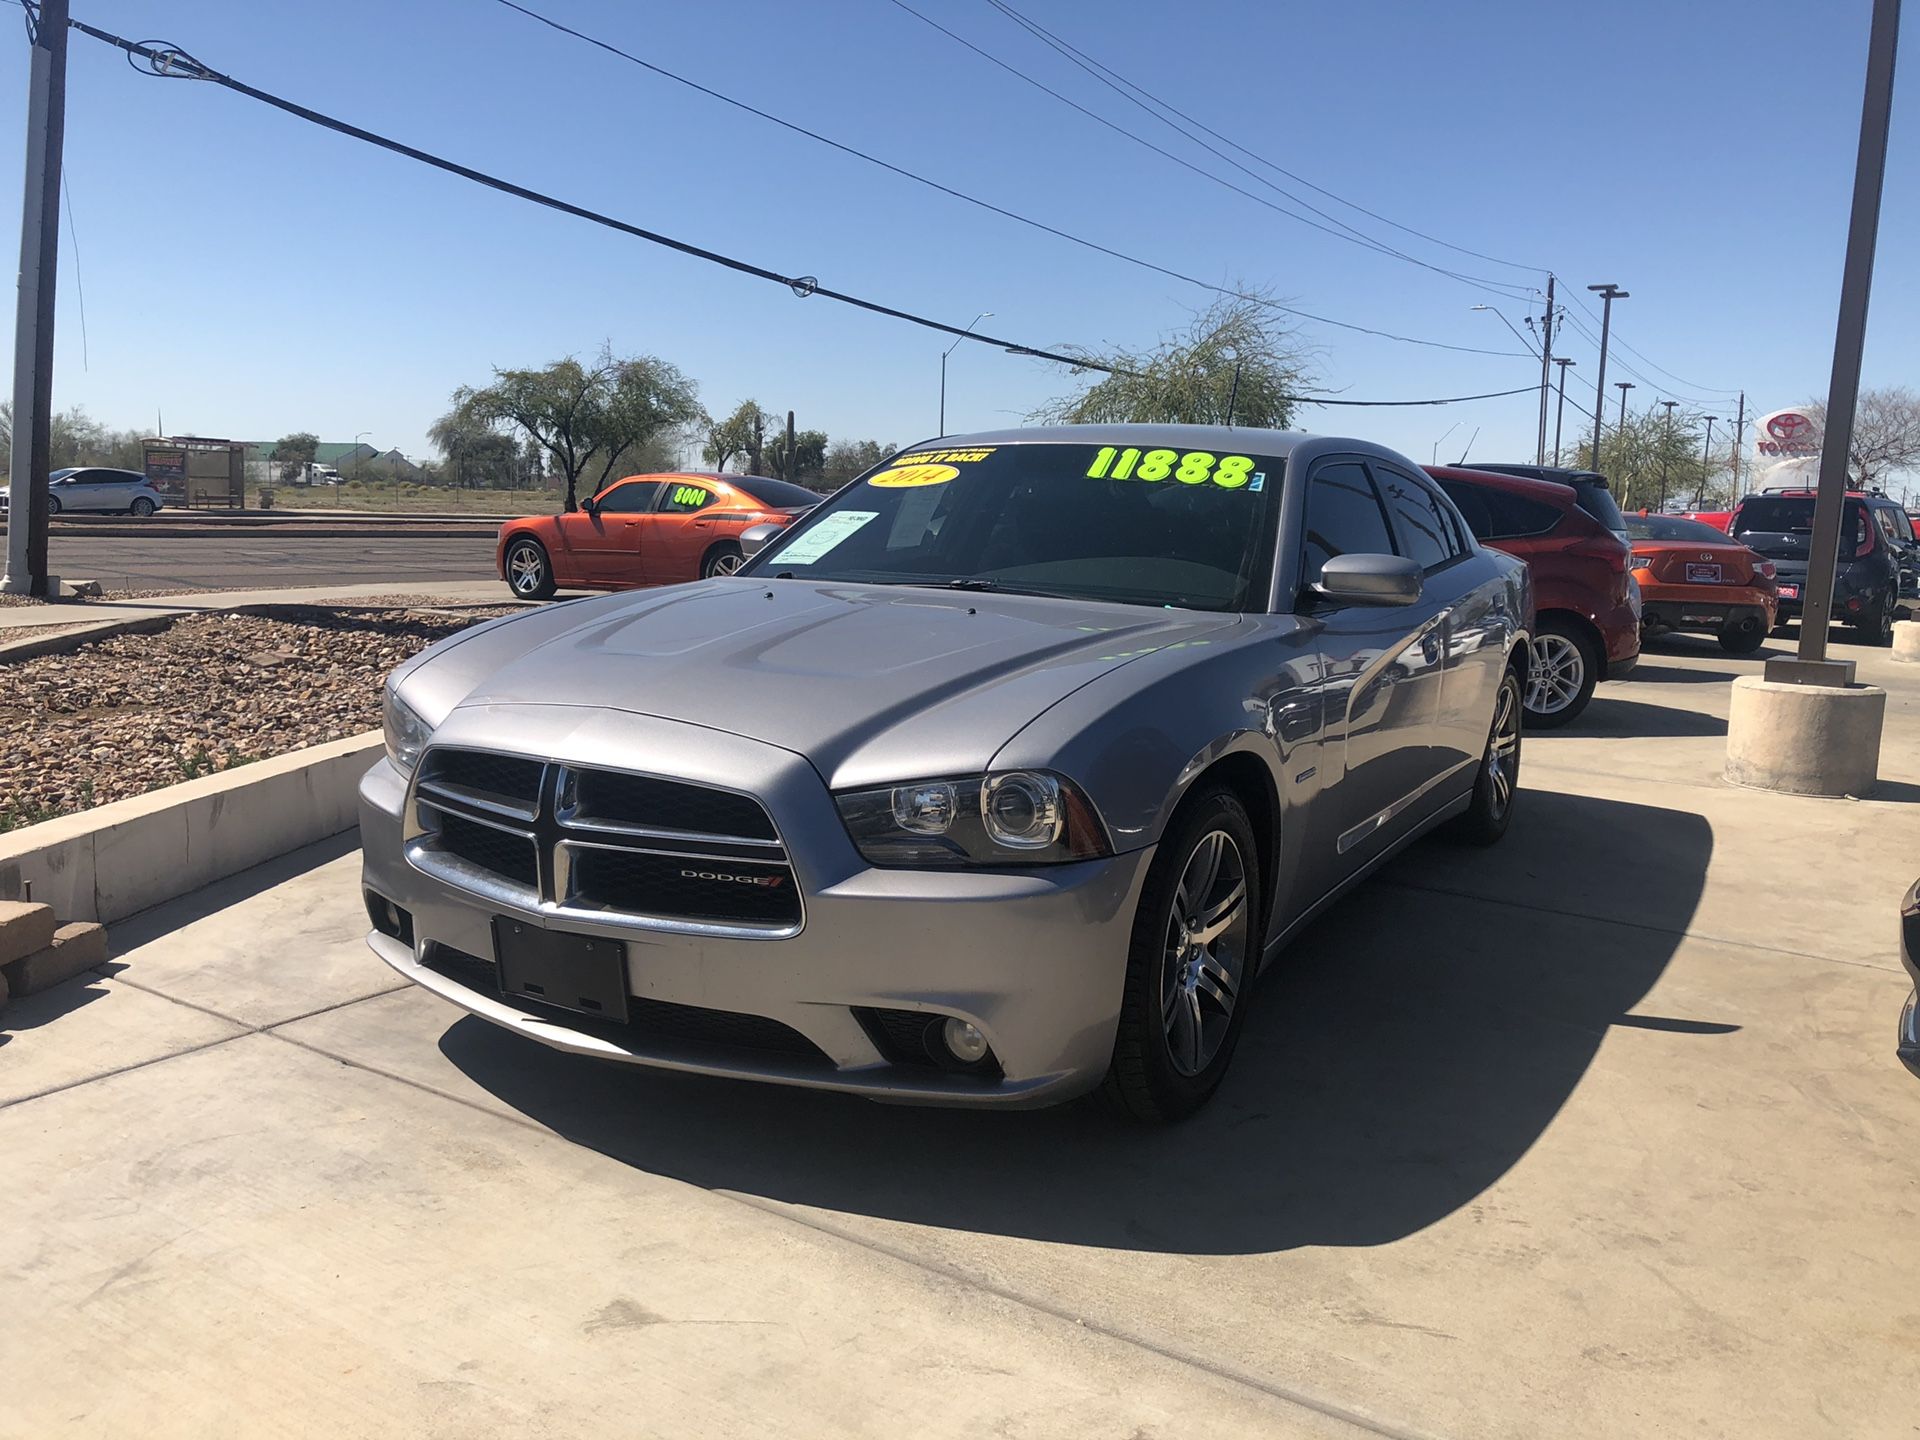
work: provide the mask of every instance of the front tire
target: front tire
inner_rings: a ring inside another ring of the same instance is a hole
[[[1453,821],[1450,830],[1455,837],[1471,845],[1490,846],[1503,838],[1511,821],[1517,789],[1523,730],[1522,717],[1524,709],[1520,679],[1513,669],[1505,670],[1495,703],[1487,747],[1475,783],[1469,808]]]
[[[63,508],[59,497],[50,495],[48,498],[48,511],[49,515],[57,515],[61,513]]]
[[[1260,934],[1265,905],[1259,852],[1245,807],[1231,790],[1217,785],[1190,796],[1180,807],[1162,840],[1150,869],[1135,918],[1114,1052],[1104,1089],[1119,1112],[1140,1123],[1167,1123],[1183,1119],[1201,1107],[1221,1083],[1238,1042],[1261,949]]]
[[[1599,647],[1587,631],[1571,621],[1551,615],[1539,621],[1525,695],[1526,717],[1532,728],[1558,728],[1574,720],[1590,702],[1604,662]]]
[[[735,574],[744,563],[744,555],[740,545],[729,541],[715,545],[706,554],[702,561],[701,572],[702,579]]]
[[[511,543],[506,553],[503,566],[509,587],[517,598],[524,600],[545,600],[551,598],[556,588],[551,564],[546,551],[536,540],[521,538]]]

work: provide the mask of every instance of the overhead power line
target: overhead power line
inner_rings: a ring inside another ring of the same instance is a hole
[[[1479,287],[1497,287],[1495,293],[1508,296],[1508,282],[1484,280],[1430,264],[1382,242],[1253,171],[1187,131],[1174,126],[1179,133],[1259,184],[1328,222],[1324,225],[1207,169],[1078,102],[952,30],[902,0],[890,0],[897,7],[984,60],[1115,133],[1228,190],[1309,227],[1338,239]],[[1151,118],[1170,124],[1165,118],[1149,110]],[[1137,97],[1126,95],[1133,104],[1145,108]]]
[[[527,18],[733,108],[960,201],[1092,251],[1197,288],[1307,320],[1398,342],[1458,352],[1516,358],[1522,353],[1455,344],[1396,333],[1300,309],[1258,294],[1219,285],[1036,219],[941,182],[714,89],[643,58],[608,41],[554,19],[514,0],[495,1]]]
[[[1018,355],[1047,360],[1077,369],[1113,374],[1132,373],[1081,354],[1028,346],[821,286],[813,276],[790,276],[636,226],[386,137],[260,89],[210,67],[176,46],[154,41],[133,41],[77,20],[68,21],[72,29],[125,52],[130,64],[140,58],[155,77],[207,81],[313,124],[504,193],[751,276],[783,284],[799,296],[819,295],[871,312],[964,339],[994,345]],[[1392,407],[1443,405],[1524,393],[1536,387],[1528,386],[1514,391],[1405,401],[1363,401],[1309,394],[1282,397],[1299,403],[1354,407]]]
[[[1740,393],[1737,388],[1723,390],[1681,377],[1659,365],[1623,339],[1616,328],[1610,332],[1610,344],[1617,345],[1639,358],[1651,368],[1673,381],[1690,389],[1730,397]],[[1568,292],[1570,296],[1585,312],[1590,320],[1597,320],[1590,308],[1576,293]],[[1649,384],[1659,384],[1649,380]]]
[[[1393,220],[1313,182],[1251,150],[1155,95],[1151,88],[1139,86],[1001,0],[987,0],[990,5],[1025,30],[1144,109],[1150,106],[1169,113],[1276,173],[1361,214],[1426,241],[1471,257],[1520,270],[1546,274],[1547,267],[1525,264],[1479,252]]]

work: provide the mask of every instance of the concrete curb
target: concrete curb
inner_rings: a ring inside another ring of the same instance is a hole
[[[31,899],[51,905],[62,921],[116,921],[358,825],[358,783],[383,750],[382,734],[374,731],[286,754],[0,835],[0,899]]]
[[[43,657],[47,655],[71,653],[86,644],[123,634],[151,634],[161,632],[192,611],[133,619],[77,622],[79,627],[56,634],[12,640],[0,639],[0,665]],[[51,624],[69,623],[56,621]]]
[[[469,521],[438,520],[410,523],[401,518],[390,522],[364,522],[352,524],[307,521],[285,526],[263,527],[207,526],[193,522],[175,525],[63,526],[52,533],[73,538],[113,538],[136,535],[144,540],[161,539],[250,538],[261,535],[270,538],[342,538],[480,539],[492,536],[505,521],[492,519]],[[0,522],[0,537],[6,534],[6,525]]]

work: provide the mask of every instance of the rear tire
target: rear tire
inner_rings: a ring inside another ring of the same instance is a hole
[[[1209,1099],[1225,1075],[1240,1036],[1262,950],[1261,936],[1266,912],[1262,867],[1251,823],[1239,798],[1225,786],[1211,786],[1189,797],[1180,807],[1157,848],[1135,916],[1113,1055],[1105,1083],[1105,1097],[1125,1117],[1144,1124],[1170,1123],[1190,1116]]]
[[[1554,615],[1540,619],[1533,642],[1533,654],[1525,696],[1526,719],[1530,729],[1549,729],[1567,725],[1585,709],[1592,697],[1604,660],[1592,636],[1577,623]]]
[[[155,513],[156,507],[153,501],[146,497],[137,497],[130,506],[130,513],[135,517],[143,519],[149,518]]]
[[[744,563],[744,553],[737,543],[726,541],[711,547],[702,560],[701,575],[702,579],[734,574]]]
[[[1751,628],[1722,630],[1717,636],[1720,647],[1728,654],[1740,656],[1751,655],[1761,648],[1767,637],[1767,629],[1756,622]]]
[[[510,544],[504,557],[503,566],[507,582],[515,597],[524,600],[545,600],[552,597],[556,588],[551,564],[546,551],[537,541],[521,537]]]
[[[1510,824],[1516,798],[1523,731],[1523,693],[1519,677],[1511,667],[1504,674],[1497,696],[1486,749],[1475,782],[1470,807],[1449,825],[1449,834],[1463,842],[1486,847],[1500,841]]]
[[[1884,595],[1872,615],[1855,624],[1861,643],[1879,647],[1891,646],[1892,640],[1896,598],[1891,591]]]

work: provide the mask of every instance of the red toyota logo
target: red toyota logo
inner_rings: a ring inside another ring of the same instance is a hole
[[[1789,413],[1774,417],[1767,422],[1767,429],[1776,439],[1785,442],[1790,442],[1803,436],[1813,428],[1812,422],[1807,416],[1794,413]]]

